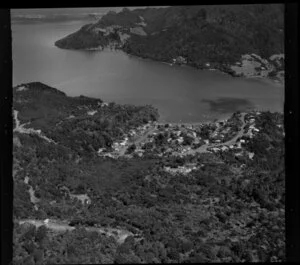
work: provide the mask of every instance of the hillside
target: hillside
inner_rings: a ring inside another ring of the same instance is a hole
[[[69,97],[57,89],[37,82],[19,85],[13,89],[13,107],[14,129],[13,135],[14,221],[14,264],[56,264],[145,263],[252,262],[285,261],[285,188],[283,115],[279,113],[261,112],[234,113],[228,120],[192,126],[156,123],[158,112],[150,106],[120,105],[82,96],[78,97]]]
[[[201,6],[177,6],[166,8],[153,8],[137,9],[130,11],[125,8],[120,13],[110,12],[101,18],[98,22],[84,26],[76,32],[54,43],[57,47],[67,49],[90,49],[100,50],[107,46],[121,49],[129,54],[173,64],[186,64],[201,69],[218,69],[234,76],[259,76],[272,78],[283,82],[284,74],[284,5],[257,4],[251,5]]]

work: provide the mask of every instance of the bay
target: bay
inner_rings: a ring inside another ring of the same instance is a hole
[[[12,23],[13,55],[13,86],[28,82],[39,81],[62,90],[69,96],[77,96],[82,95],[100,98],[107,102],[113,101],[117,103],[142,105],[150,104],[158,108],[161,122],[204,122],[227,117],[234,111],[242,111],[252,109],[266,110],[283,112],[284,94],[284,86],[267,80],[257,79],[235,78],[217,71],[197,70],[190,67],[171,66],[163,63],[137,58],[126,54],[121,51],[111,51],[107,49],[103,51],[77,51],[60,49],[54,46],[55,41],[77,30],[88,21],[84,20],[75,20],[47,23]]]

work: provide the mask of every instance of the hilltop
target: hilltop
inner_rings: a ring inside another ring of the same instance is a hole
[[[257,4],[252,5],[200,6],[176,6],[165,8],[154,8],[136,9],[131,11],[125,8],[119,13],[109,12],[98,21],[84,26],[77,31],[55,42],[56,47],[67,49],[101,50],[106,47],[121,49],[129,54],[172,64],[186,64],[201,69],[217,69],[235,76],[258,76],[271,78],[283,83],[284,73],[284,5],[272,4]]]
[[[158,112],[150,106],[120,105],[86,97],[69,97],[59,90],[40,83],[27,83],[13,88],[14,131],[13,135],[14,221],[14,264],[73,263],[79,264],[96,263],[119,263],[230,262],[285,261],[285,190],[283,113],[250,111],[246,113],[235,113],[227,120],[196,125],[157,124]]]

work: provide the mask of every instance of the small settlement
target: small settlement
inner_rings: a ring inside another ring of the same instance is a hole
[[[223,120],[211,123],[195,124],[162,124],[155,122],[148,123],[133,130],[126,134],[122,140],[114,142],[110,150],[102,148],[98,150],[98,155],[104,157],[115,159],[120,157],[131,158],[135,156],[142,157],[148,155],[162,157],[177,156],[182,157],[199,153],[209,152],[214,153],[231,151],[234,152],[236,157],[247,157],[252,160],[255,154],[246,151],[241,147],[260,130],[255,127],[255,119],[261,113],[257,111],[246,113],[239,113],[235,114],[227,120]],[[198,168],[195,164],[188,164],[175,167],[165,167],[164,171],[174,175],[179,173],[185,175]]]

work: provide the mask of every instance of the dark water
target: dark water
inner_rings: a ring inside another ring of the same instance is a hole
[[[75,21],[71,22],[12,24],[13,48],[13,84],[15,85],[26,82],[35,81],[40,81],[64,91],[70,96],[83,95],[101,98],[105,101],[114,101],[118,103],[147,104],[152,104],[158,108],[161,115],[161,120],[171,122],[195,122],[211,120],[215,118],[222,118],[237,110],[260,109],[275,111],[283,111],[283,99],[284,89],[281,85],[267,81],[251,79],[234,78],[216,71],[201,71],[185,67],[176,67],[161,63],[131,57],[120,51],[116,52],[107,51],[97,52],[63,50],[53,46],[56,40],[76,30],[88,21]]]

